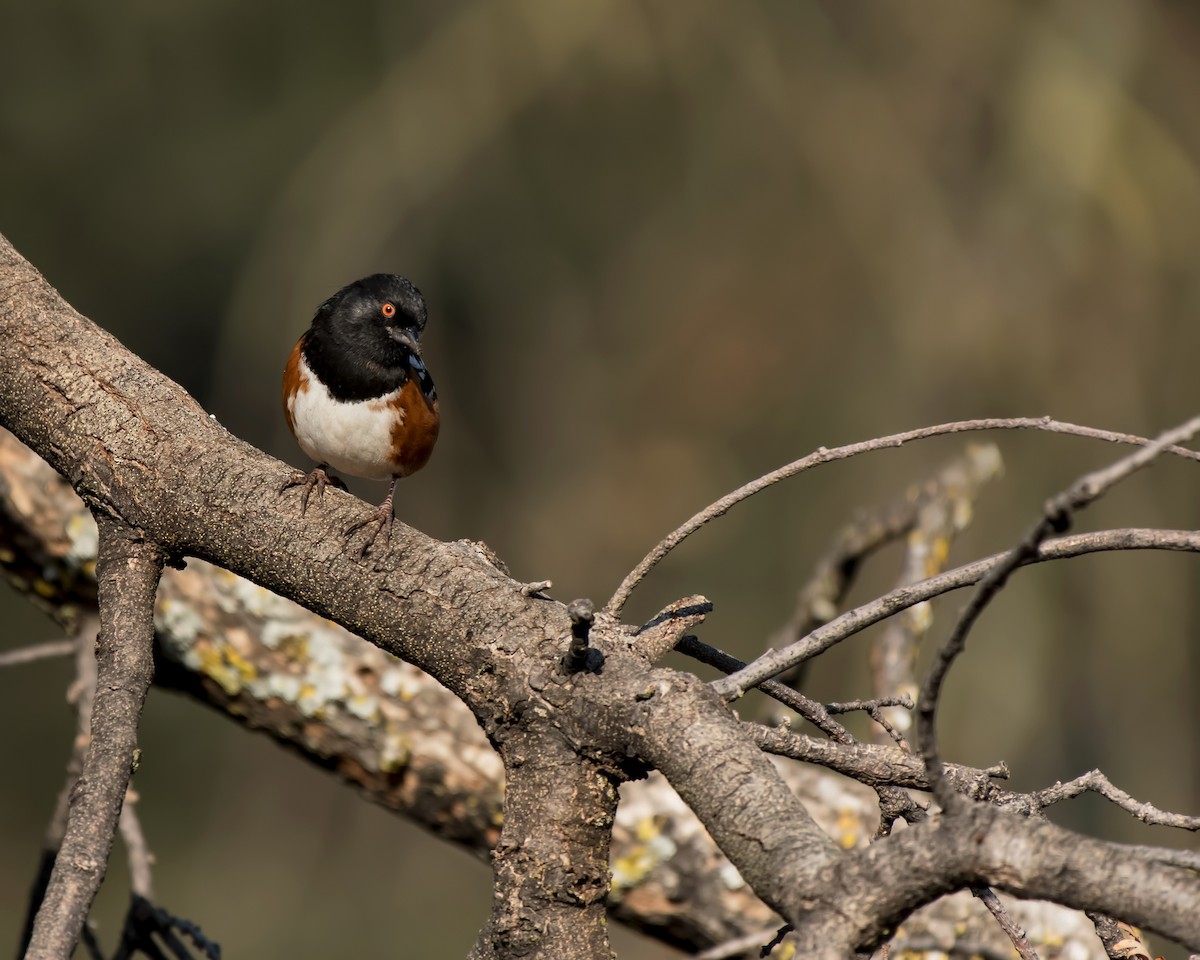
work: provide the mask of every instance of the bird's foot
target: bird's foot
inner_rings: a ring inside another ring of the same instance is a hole
[[[359,557],[365,557],[368,552],[380,535],[383,534],[385,543],[390,543],[391,532],[394,520],[392,504],[389,500],[373,511],[363,519],[354,524],[345,531],[347,543],[357,531],[368,528],[364,541],[358,551]]]
[[[323,498],[326,486],[332,486],[346,492],[347,487],[340,479],[328,473],[326,465],[322,464],[310,473],[305,473],[298,471],[280,487],[280,494],[293,487],[300,486],[304,488],[301,501],[301,512],[303,516],[306,512],[310,497],[315,487],[319,499]]]
[[[387,496],[377,509],[364,518],[347,529],[345,534],[347,542],[356,531],[368,527],[374,527],[368,532],[359,552],[359,556],[364,557],[382,532],[385,536],[385,543],[390,543],[391,532],[394,520],[393,511],[393,504],[396,485],[399,477],[393,477]]]

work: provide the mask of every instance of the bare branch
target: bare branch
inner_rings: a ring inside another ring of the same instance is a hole
[[[966,454],[939,471],[928,495],[922,498],[912,529],[906,538],[903,563],[897,586],[906,586],[944,571],[953,540],[969,523],[982,484],[998,474],[1002,467],[999,451],[993,444],[982,447],[970,445]],[[918,689],[915,672],[918,651],[933,622],[932,607],[926,602],[910,608],[892,619],[872,643],[869,658],[873,694],[877,697],[910,694],[915,698]],[[885,736],[876,733],[877,741],[887,737],[902,743],[912,724],[911,712],[886,708],[873,715]]]
[[[988,887],[972,887],[971,893],[983,903],[1013,944],[1021,960],[1039,960],[1037,952],[1030,945],[1025,932],[1013,918],[995,892]]]
[[[696,595],[679,600],[666,608],[641,627],[635,635],[633,642],[636,650],[651,664],[655,663],[676,646],[685,634],[703,622],[706,615],[712,611],[712,603],[702,596]]]
[[[746,720],[744,727],[761,749],[780,756],[825,767],[872,787],[892,786],[916,789],[928,789],[928,782],[919,756],[898,747],[859,742],[837,743],[817,739],[793,732],[782,727],[766,727]],[[957,782],[968,784],[981,779],[997,778],[1006,779],[1010,773],[1003,763],[984,769],[977,769],[955,765],[947,765],[947,774]]]
[[[130,878],[130,883],[133,893],[148,901],[153,900],[152,866],[153,856],[148,847],[136,808],[139,796],[131,785],[127,788],[119,820],[119,828],[126,849]]]
[[[1151,443],[1105,468],[1085,474],[1065,491],[1046,502],[1042,517],[1027,533],[1020,543],[989,571],[958,620],[953,631],[940,650],[924,682],[917,708],[917,728],[919,747],[938,801],[944,808],[954,795],[952,788],[941,786],[941,766],[936,745],[935,716],[940,692],[950,668],[964,648],[969,632],[990,601],[1002,588],[1015,570],[1038,555],[1040,545],[1053,533],[1061,533],[1068,529],[1074,513],[1086,507],[1110,488],[1179,443],[1190,439],[1200,428],[1200,415],[1161,434]]]
[[[851,738],[843,726],[832,718],[825,706],[809,698],[778,681],[769,680],[762,683],[758,689],[794,711],[833,739],[842,742],[849,742]],[[741,670],[746,666],[744,662],[718,649],[703,643],[693,636],[685,636],[677,644],[676,651],[729,674]]]
[[[917,603],[976,583],[1006,557],[1007,553],[998,553],[912,585],[893,590],[836,618],[790,647],[768,652],[737,672],[713,682],[712,687],[727,700],[735,699],[794,664],[814,657],[846,638]],[[1125,528],[1082,534],[1049,540],[1040,545],[1035,556],[1024,559],[1024,564],[1071,558],[1097,552],[1150,549],[1200,553],[1200,531]]]
[[[1153,960],[1153,956],[1140,935],[1134,928],[1109,916],[1089,911],[1088,915],[1092,922],[1110,960]]]
[[[1117,788],[1099,769],[1094,769],[1066,783],[1058,783],[1053,786],[1031,794],[1030,799],[1039,811],[1054,804],[1090,791],[1104,797],[1145,824],[1166,826],[1191,831],[1200,831],[1200,817],[1176,814],[1164,811],[1147,802],[1140,802],[1124,791]]]
[[[21,665],[41,660],[67,656],[73,653],[78,647],[77,641],[72,639],[64,639],[40,643],[0,653],[0,668]]]
[[[98,642],[96,692],[92,713],[91,737],[82,773],[72,792],[66,830],[37,918],[26,956],[34,960],[68,957],[76,945],[94,897],[103,878],[120,811],[134,763],[139,715],[152,678],[153,610],[155,592],[163,563],[157,548],[114,520],[99,517],[100,549],[97,569],[101,626]]]
[[[753,932],[717,945],[696,955],[692,960],[729,960],[729,958],[740,957],[751,952],[760,957],[766,945],[774,944],[779,938],[778,928],[772,928],[764,930]]]
[[[782,648],[798,640],[836,616],[862,562],[872,553],[893,540],[910,533],[926,514],[931,504],[943,504],[959,526],[971,513],[971,504],[981,485],[999,473],[1001,462],[998,447],[990,444],[973,444],[922,482],[912,485],[900,496],[888,503],[861,511],[840,529],[800,592],[795,610],[785,625],[770,636],[768,648]],[[797,686],[800,665],[777,678],[788,686]],[[934,572],[926,570],[908,580],[914,581]]]
[[[556,733],[540,730],[508,734],[500,743],[506,774],[505,816],[500,838],[493,852],[494,891],[491,915],[470,953],[471,960],[538,955],[584,960],[609,955],[605,905],[609,887],[609,848],[618,795],[613,780],[582,762]],[[553,945],[552,952],[538,949],[545,942]]]
[[[1194,950],[1200,947],[1200,916],[1194,906],[1200,899],[1200,877],[1182,870],[1131,857],[1127,847],[1082,836],[1043,820],[1020,817],[988,803],[959,804],[953,816],[930,817],[923,823],[893,833],[864,851],[854,851],[841,861],[827,879],[828,924],[814,923],[811,934],[831,936],[852,945],[874,943],[917,905],[944,894],[946,878],[953,877],[955,886],[987,884],[1022,898],[1047,898],[1114,915],[1170,937]]]
[[[831,714],[839,714],[857,711],[865,711],[869,712],[885,707],[898,707],[910,710],[914,707],[914,702],[911,696],[906,693],[896,696],[878,697],[873,699],[831,703],[824,705]]]
[[[57,797],[53,813],[45,832],[39,866],[30,892],[28,909],[21,936],[21,952],[23,956],[32,936],[34,920],[43,901],[53,868],[65,834],[72,791],[82,772],[91,738],[92,705],[96,686],[96,666],[95,647],[99,629],[98,617],[91,615],[78,622],[78,635],[74,642],[76,649],[76,677],[68,694],[68,700],[73,704],[76,714],[76,731],[66,769],[65,781]]]
[[[916,440],[973,431],[1029,429],[1096,439],[1117,443],[1143,445],[1152,442],[1146,438],[1057,421],[1049,417],[1027,418],[988,418],[944,423],[830,449],[823,447],[800,459],[779,468],[731,492],[696,514],[658,543],[626,577],[605,606],[604,612],[618,618],[631,593],[651,569],[687,538],[709,522],[721,516],[738,503],[771,486],[820,465],[879,450],[895,448]],[[1200,460],[1200,453],[1182,447],[1170,446],[1166,451],[1192,460]]]

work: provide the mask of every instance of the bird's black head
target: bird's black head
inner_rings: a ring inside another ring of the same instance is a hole
[[[389,392],[405,382],[413,370],[423,371],[420,355],[420,335],[427,322],[427,308],[420,291],[404,277],[390,274],[375,274],[349,284],[330,297],[317,311],[305,340],[304,355],[311,369],[339,400],[369,399]]]

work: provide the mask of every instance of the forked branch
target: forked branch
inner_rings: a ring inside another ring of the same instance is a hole
[[[27,960],[57,960],[70,956],[78,940],[94,897],[104,876],[121,809],[135,761],[139,717],[153,674],[153,602],[163,563],[160,552],[131,529],[105,515],[97,517],[100,535],[97,570],[100,604],[100,631],[97,643],[97,687],[92,709],[91,735],[82,773],[71,793],[66,829],[42,903],[36,915]]]

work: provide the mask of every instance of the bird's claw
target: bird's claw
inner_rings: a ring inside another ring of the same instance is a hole
[[[365,557],[382,532],[386,543],[390,544],[391,533],[394,520],[392,504],[390,499],[363,519],[350,526],[345,532],[347,542],[359,530],[369,526],[375,528],[368,532],[365,539],[358,552],[359,557]]]
[[[306,513],[310,497],[315,487],[319,499],[323,498],[326,486],[332,486],[343,491],[347,490],[345,483],[337,477],[328,473],[326,468],[323,464],[307,474],[300,471],[295,472],[279,489],[280,494],[293,487],[298,486],[304,486],[301,502],[301,512],[302,516]]]

